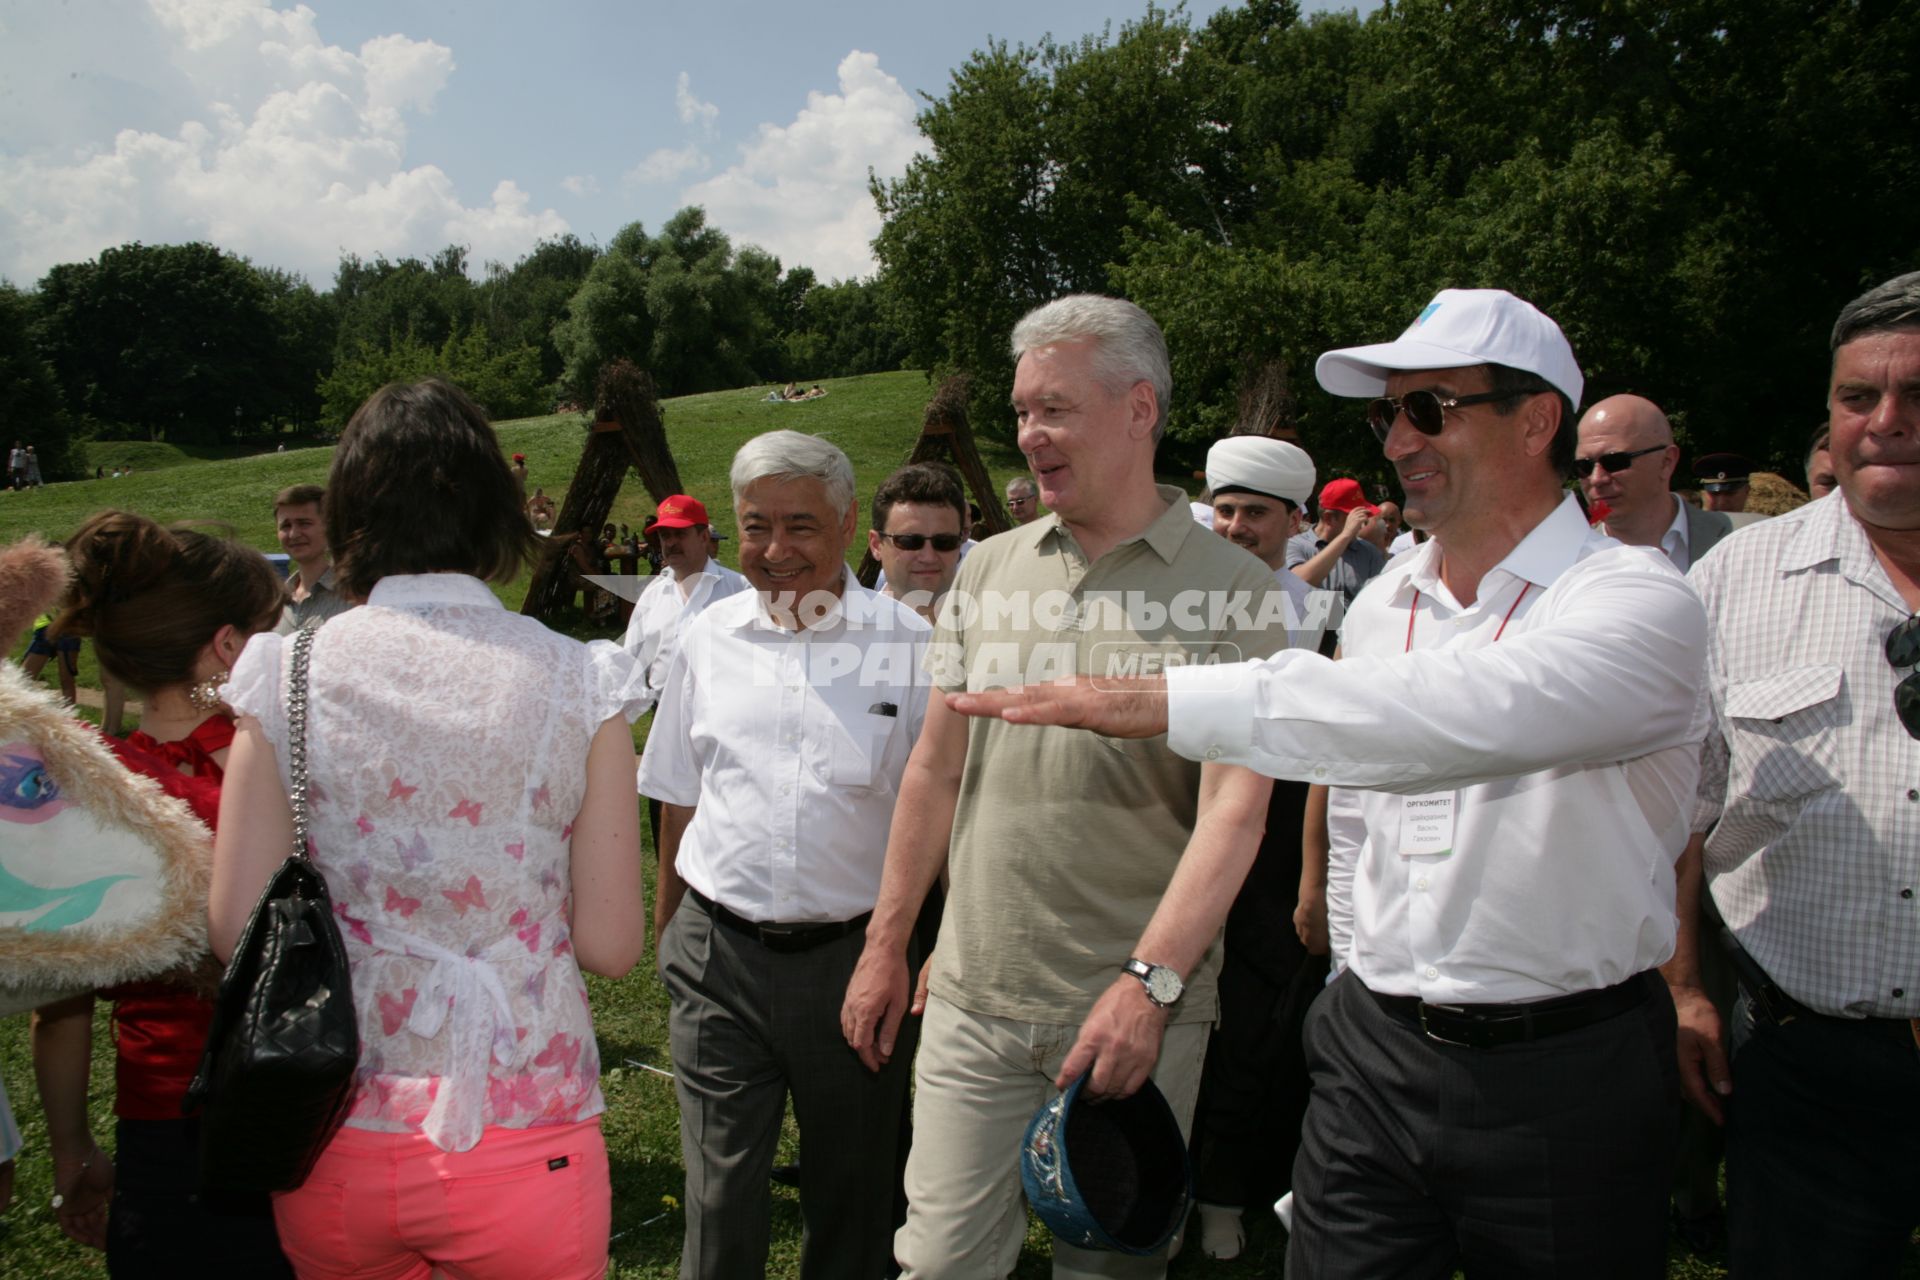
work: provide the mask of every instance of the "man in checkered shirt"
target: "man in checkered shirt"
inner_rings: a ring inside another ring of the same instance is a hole
[[[1680,863],[1680,942],[1666,973],[1678,1009],[1680,1070],[1690,1099],[1726,1126],[1731,1269],[1740,1277],[1897,1276],[1920,1205],[1920,851],[1920,674],[1920,529],[1920,271],[1889,280],[1845,306],[1833,331],[1829,403],[1832,457],[1839,491],[1779,518],[1734,533],[1689,575],[1708,609],[1715,727],[1705,743],[1696,833]],[[1731,1071],[1718,1017],[1698,985],[1699,940],[1693,929],[1702,874],[1732,937],[1743,990],[1731,1026]]]

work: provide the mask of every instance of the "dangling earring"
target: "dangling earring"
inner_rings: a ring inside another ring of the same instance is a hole
[[[190,704],[197,710],[203,712],[212,712],[217,710],[223,705],[219,692],[221,687],[228,679],[230,672],[224,669],[218,673],[196,682],[189,687],[187,694]]]

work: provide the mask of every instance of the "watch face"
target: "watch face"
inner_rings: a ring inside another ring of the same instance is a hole
[[[1184,984],[1173,970],[1164,966],[1152,966],[1145,976],[1146,987],[1151,998],[1158,1004],[1168,1005],[1178,1000],[1183,992]]]

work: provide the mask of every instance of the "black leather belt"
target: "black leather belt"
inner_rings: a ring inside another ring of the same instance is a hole
[[[770,950],[783,953],[802,952],[842,938],[863,928],[871,918],[870,911],[852,919],[840,922],[794,924],[760,923],[748,920],[689,886],[685,893],[697,902],[721,925],[752,938]]]
[[[1649,974],[1639,974],[1615,986],[1541,1001],[1502,1004],[1446,1005],[1427,1004],[1416,997],[1367,992],[1384,1011],[1415,1023],[1430,1040],[1459,1047],[1484,1048],[1539,1040],[1573,1031],[1619,1015],[1641,1005],[1650,997]]]

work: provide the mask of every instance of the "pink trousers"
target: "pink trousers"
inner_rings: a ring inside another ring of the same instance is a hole
[[[274,1196],[274,1210],[283,1250],[302,1280],[424,1280],[436,1270],[453,1280],[588,1280],[606,1274],[611,1207],[609,1167],[598,1117],[579,1124],[518,1129],[489,1127],[469,1152],[442,1152],[423,1136],[340,1129],[302,1188]]]

